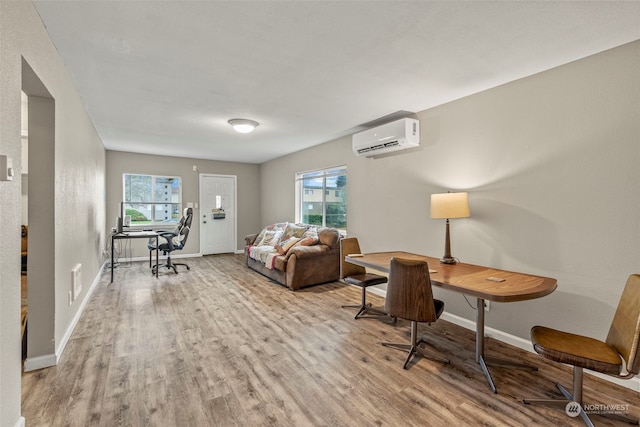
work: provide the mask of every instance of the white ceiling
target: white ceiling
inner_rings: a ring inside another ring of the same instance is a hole
[[[628,1],[475,1],[108,1],[35,1],[35,5],[107,149],[195,158],[259,163],[355,132],[385,116],[398,117],[409,112],[416,112],[630,42],[640,39],[640,2]],[[261,123],[252,134],[236,134],[226,120],[245,117]]]

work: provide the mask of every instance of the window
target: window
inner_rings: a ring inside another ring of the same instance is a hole
[[[172,223],[177,223],[181,215],[182,210],[181,177],[132,174],[124,173],[123,178],[123,205],[124,215],[131,216],[131,226],[139,226]]]
[[[346,166],[342,166],[326,169],[296,174],[296,222],[337,228],[346,234],[347,220],[346,193],[347,173]]]

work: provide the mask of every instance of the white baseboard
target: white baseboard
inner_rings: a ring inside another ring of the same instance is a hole
[[[534,350],[531,341],[520,337],[515,336],[493,328],[485,326],[485,336],[489,337],[537,355]],[[640,393],[640,377],[637,376],[630,379],[621,379],[589,370],[583,370],[587,373],[629,389],[633,390]],[[475,332],[476,326],[476,322],[453,314],[448,313],[445,311],[441,316],[442,319]],[[375,286],[366,289],[372,293],[386,298],[386,291]]]
[[[31,357],[32,358],[27,357],[24,363],[24,371],[28,372],[41,369],[50,367],[56,365],[58,360],[56,354],[41,355],[43,356]]]
[[[25,422],[25,418],[23,417],[19,417],[15,425],[15,427],[24,427],[26,426]]]
[[[77,324],[81,316],[97,285],[105,267],[105,264],[103,264],[100,269],[89,289],[85,296],[81,302],[81,304],[67,329],[56,350],[56,355],[58,359],[61,355]]]
[[[24,371],[27,372],[55,366],[60,358],[82,314],[98,283],[106,264],[107,263],[103,263],[91,286],[81,302],[81,304],[60,342],[59,342],[54,354],[50,354],[26,359],[24,365]]]

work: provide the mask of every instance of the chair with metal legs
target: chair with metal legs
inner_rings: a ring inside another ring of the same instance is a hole
[[[178,236],[180,233],[183,227],[191,227],[193,215],[193,208],[189,207],[183,209],[183,215],[176,226],[172,232],[174,236]],[[156,244],[160,245],[159,244],[159,239],[153,238],[148,239],[149,261],[149,266],[152,267],[152,253],[157,250]],[[158,231],[158,233],[166,233],[166,231]]]
[[[440,316],[444,310],[444,302],[433,298],[428,265],[426,261],[395,258],[391,259],[389,279],[385,304],[385,310],[388,315],[411,321],[411,340],[409,344],[383,342],[381,345],[409,352],[402,368],[406,369],[411,359],[417,355],[448,363],[448,359],[436,353],[427,350],[419,345],[427,343],[422,339],[417,339],[417,330],[418,322],[435,322]]]
[[[353,305],[342,305],[343,308],[354,308],[358,309],[354,319],[362,317],[375,317],[386,316],[386,312],[372,307],[371,304],[366,302],[366,287],[382,284],[387,282],[387,277],[371,273],[367,273],[365,268],[345,261],[345,257],[352,254],[360,254],[360,249],[358,241],[356,237],[348,237],[340,240],[340,254],[341,258],[340,279],[346,283],[357,286],[361,288],[361,303]]]
[[[181,250],[185,247],[189,233],[189,227],[184,225],[177,236],[170,232],[161,232],[157,234],[165,240],[165,242],[158,245],[158,250],[163,252],[163,255],[168,255],[165,264],[155,265],[152,268],[152,273],[156,275],[156,270],[162,267],[173,270],[177,275],[178,273],[176,266],[180,265],[186,267],[187,270],[191,269],[186,263],[174,263],[171,258],[171,253],[177,250]]]
[[[585,411],[583,401],[583,369],[587,369],[624,379],[632,378],[640,372],[640,275],[634,273],[628,279],[611,324],[606,340],[604,341],[540,326],[534,326],[530,333],[535,352],[548,359],[573,366],[573,389],[571,394],[560,384],[555,384],[566,399],[523,399],[525,404],[541,404],[571,410],[567,405],[572,404],[573,410],[581,416],[588,427],[594,425]],[[601,414],[637,425],[639,421],[616,413]]]

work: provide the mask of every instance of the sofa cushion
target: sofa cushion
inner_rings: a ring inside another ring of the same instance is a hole
[[[280,271],[286,271],[286,267],[287,261],[285,257],[281,255],[276,257],[274,261],[273,268]]]
[[[255,260],[261,261],[262,263],[266,263],[268,259],[269,255],[275,253],[275,248],[271,246],[253,246],[249,248],[249,257]]]

